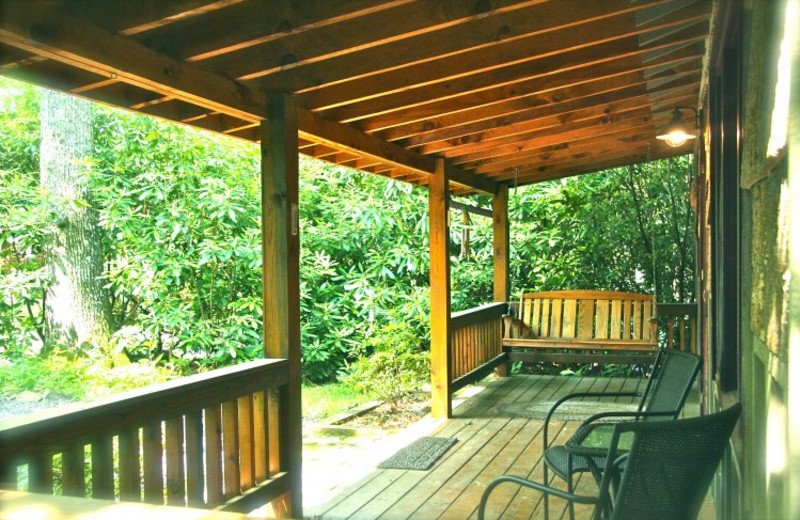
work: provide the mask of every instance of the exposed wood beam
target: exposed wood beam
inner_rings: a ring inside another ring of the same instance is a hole
[[[30,51],[105,77],[116,75],[115,79],[224,114],[245,122],[258,122],[267,117],[267,94],[195,66],[155,52],[130,39],[110,32],[79,19],[63,15],[38,3],[30,3],[11,9],[7,6],[11,0],[4,0],[0,5],[0,9],[11,14],[0,19],[0,42]],[[309,111],[298,108],[297,114],[301,137],[360,155],[367,155],[401,168],[430,175],[434,170],[434,160],[385,141],[348,126],[324,119]],[[483,191],[490,188],[465,172],[454,176],[460,184]]]
[[[658,93],[698,83],[701,69],[697,68],[652,91],[647,91],[647,81],[642,81],[629,86],[579,97],[571,97],[564,101],[519,111],[501,116],[463,125],[441,129],[414,136],[400,142],[403,147],[416,147],[443,141],[472,142],[476,134],[482,138],[484,132],[507,127],[513,127],[521,123],[527,124],[549,117],[562,115],[566,118],[574,119],[570,114],[593,109],[602,109],[609,105],[614,105],[647,93]]]
[[[301,137],[342,150],[349,150],[354,153],[371,156],[398,167],[417,172],[429,174],[434,171],[435,160],[416,153],[366,134],[354,128],[319,117],[307,110],[300,110],[298,114],[298,123]]]
[[[175,42],[181,42],[175,53],[176,58],[189,61],[206,60],[220,56],[231,58],[230,54],[240,50],[256,46],[262,51],[258,58],[261,63],[279,63],[287,61],[286,54],[291,53],[296,61],[300,53],[292,42],[293,37],[304,46],[313,47],[320,39],[307,37],[309,32],[409,4],[416,0],[319,0],[305,0],[301,2],[274,0],[267,2],[248,1],[214,13],[181,21],[145,34],[142,41],[151,47],[158,49],[175,47]],[[243,54],[237,60],[245,59]]]
[[[544,147],[526,149],[516,154],[511,154],[480,161],[477,165],[471,164],[475,171],[493,180],[510,180],[520,171],[556,162],[567,162],[571,160],[578,160],[604,153],[618,152],[622,155],[637,145],[660,147],[662,143],[654,139],[653,126],[646,125],[630,127],[626,125],[608,133],[562,142]],[[657,120],[665,123],[668,115],[664,114]]]
[[[206,60],[204,65],[227,76],[244,80],[259,78],[267,74],[287,70],[280,67],[296,67],[345,55],[355,50],[372,47],[398,41],[407,41],[411,37],[462,23],[469,20],[486,18],[485,6],[490,10],[499,10],[543,2],[548,0],[496,0],[488,4],[477,4],[460,0],[441,0],[434,2],[415,2],[389,9],[372,13],[338,24],[322,27],[305,34],[289,35],[281,39],[246,48],[223,57]],[[261,88],[296,91],[296,85],[273,83],[268,85],[260,84]]]
[[[450,209],[466,211],[469,213],[489,218],[492,218],[492,210],[485,208],[480,207],[451,200],[450,203]]]
[[[451,318],[450,263],[449,246],[450,236],[448,224],[449,192],[448,174],[449,170],[444,159],[437,159],[435,173],[429,177],[429,236],[430,258],[430,319],[431,349],[431,376],[432,398],[431,412],[434,418],[449,418],[452,412],[451,389],[452,369],[450,344],[451,340],[450,322]]]
[[[649,108],[632,111],[617,119],[608,120],[604,119],[586,121],[565,127],[563,130],[556,128],[537,133],[512,143],[485,148],[474,152],[453,157],[452,161],[456,164],[474,167],[476,163],[495,158],[506,157],[512,162],[515,156],[519,156],[524,152],[555,145],[563,145],[576,141],[602,139],[609,134],[647,132],[653,135],[657,127],[666,122],[669,116],[669,107],[665,107],[662,111],[653,114]],[[691,97],[677,99],[683,103],[690,102],[695,98]]]
[[[475,172],[493,179],[503,178],[512,180],[517,172],[535,168],[543,164],[581,159],[590,156],[619,151],[653,140],[652,132],[644,132],[632,133],[624,131],[605,135],[596,139],[588,139],[558,144],[485,161],[473,167]]]
[[[610,74],[601,68],[596,76],[587,80],[567,81],[562,82],[555,78],[556,86],[550,85],[491,103],[483,104],[453,113],[422,116],[383,130],[377,130],[374,122],[361,122],[358,126],[390,142],[443,129],[453,128],[472,123],[476,123],[526,110],[541,108],[575,98],[579,98],[629,87],[645,81],[644,74],[652,68],[663,69],[659,77],[674,75],[699,67],[704,51],[701,43],[690,49],[684,49],[645,65],[638,63],[629,69]]]
[[[603,164],[611,160],[618,160],[629,155],[646,155],[651,148],[648,140],[639,139],[619,146],[608,148],[603,148],[570,156],[555,157],[550,160],[519,164],[519,173],[503,171],[492,177],[500,181],[513,182],[523,180],[532,175],[543,174],[553,171],[560,171],[564,169],[588,166],[594,163]]]
[[[592,120],[568,126],[562,129],[551,129],[513,143],[491,147],[470,153],[451,157],[455,165],[497,157],[511,155],[537,148],[565,143],[582,139],[593,138],[606,134],[633,130],[640,127],[655,128],[649,109],[642,109],[630,113],[625,117],[603,120]]]
[[[61,14],[41,2],[31,2],[20,5],[9,0],[4,0],[0,5],[4,15],[0,20],[0,41],[13,46],[93,72],[103,77],[116,79],[167,95],[174,96],[204,107],[255,122],[260,121],[265,114],[266,100],[265,95],[245,88],[235,82],[153,51],[125,37],[120,36],[82,20]]]
[[[427,120],[474,110],[479,106],[487,110],[494,105],[505,105],[511,100],[553,91],[630,73],[636,71],[640,82],[642,76],[642,72],[646,66],[656,66],[655,63],[645,65],[642,61],[640,51],[634,50],[616,56],[614,59],[603,58],[600,62],[575,68],[567,63],[567,70],[553,71],[543,76],[538,68],[533,77],[511,82],[478,91],[455,95],[448,98],[388,112],[356,122],[356,126],[368,132],[372,132],[410,123]],[[659,64],[679,63],[696,57],[688,54],[693,47],[678,49],[663,61],[657,60]],[[687,38],[688,42],[694,41],[701,42],[704,37],[699,33],[693,37]]]
[[[452,186],[453,184],[487,194],[496,194],[497,186],[491,181],[485,178],[452,165],[449,175],[449,180]],[[423,182],[419,184],[425,184]]]
[[[563,52],[555,52],[536,56],[533,60],[520,62],[487,73],[471,74],[444,82],[404,90],[391,95],[373,98],[350,105],[319,111],[322,116],[344,122],[351,122],[365,120],[391,120],[398,117],[404,122],[408,120],[411,111],[429,114],[452,112],[495,99],[499,100],[533,90],[540,90],[551,82],[556,75],[578,81],[593,78],[592,68],[601,65],[618,72],[641,64],[644,53],[702,40],[708,34],[704,24],[691,27],[683,32],[681,38],[647,47],[639,47],[639,39],[636,35],[589,45]],[[384,123],[384,127],[393,125]]]
[[[538,58],[587,46],[674,26],[708,18],[708,8],[703,4],[682,10],[653,24],[637,27],[631,21],[636,11],[663,4],[664,0],[651,0],[634,4],[624,0],[591,3],[582,2],[579,7],[572,8],[562,2],[553,2],[536,6],[517,13],[506,13],[507,25],[525,36],[504,38],[451,55],[399,67],[383,73],[373,74],[313,89],[299,94],[299,103],[314,110],[323,110],[407,91],[412,88],[440,88],[438,84],[468,75],[484,74],[529,62]],[[374,60],[380,65],[383,56],[374,56]],[[424,45],[416,44],[408,47],[427,49]],[[499,23],[498,19],[489,19],[489,23]]]
[[[494,0],[490,2],[469,2],[462,0],[439,0],[435,2],[416,2],[398,13],[387,13],[382,18],[371,20],[360,20],[358,25],[350,23],[333,28],[337,31],[332,39],[338,41],[341,48],[335,55],[329,55],[324,59],[307,59],[303,65],[289,70],[263,70],[269,74],[255,81],[262,88],[298,91],[367,74],[373,73],[378,63],[384,69],[441,54],[440,50],[444,44],[457,49],[461,41],[452,41],[453,34],[470,34],[478,27],[485,26],[493,35],[485,37],[490,40],[505,36],[501,28],[504,24],[488,26],[494,16],[543,3],[549,0]],[[305,44],[321,41],[326,49],[324,32],[310,37]],[[397,33],[404,25],[409,32],[405,34]],[[418,57],[421,48],[430,48]],[[343,40],[342,34],[350,35]]]
[[[288,360],[289,380],[287,391],[269,391],[269,423],[272,428],[279,424],[278,437],[281,443],[277,454],[270,450],[269,466],[271,475],[278,468],[289,473],[290,485],[289,496],[281,502],[288,507],[286,516],[302,517],[302,443],[300,314],[299,211],[298,185],[299,176],[296,108],[288,95],[275,95],[269,101],[270,119],[262,123],[261,153],[262,159],[261,199],[262,203],[262,249],[263,335],[265,356],[269,358],[283,358]]]
[[[508,186],[503,186],[493,198],[492,214],[493,222],[493,294],[495,302],[507,302],[510,294],[509,271],[509,229],[508,206]]]
[[[71,0],[63,3],[59,7],[69,14],[78,15],[99,26],[128,35],[136,34],[174,23],[178,21],[194,17],[220,9],[226,8],[245,0],[171,0],[166,2],[162,0]]]
[[[679,148],[670,148],[666,145],[659,152],[645,151],[638,154],[628,154],[623,157],[619,157],[603,161],[592,160],[587,163],[581,163],[577,162],[569,166],[538,171],[527,172],[519,177],[519,184],[523,185],[596,172],[604,170],[683,155],[691,153],[694,147],[691,142]]]
[[[657,97],[669,100],[686,97],[686,86],[697,86],[697,81],[681,84],[677,92],[671,90],[672,95],[660,96],[654,93],[645,93],[638,96],[627,98],[622,97],[615,101],[584,109],[560,113],[556,115],[493,128],[475,135],[463,137],[454,141],[442,141],[423,146],[418,151],[424,154],[428,154],[444,152],[450,154],[470,153],[487,147],[505,144],[521,139],[525,139],[530,135],[541,135],[545,131],[560,132],[570,125],[597,119],[610,119],[620,117],[637,110],[649,109],[653,103],[653,98]],[[692,93],[696,95],[696,87]]]

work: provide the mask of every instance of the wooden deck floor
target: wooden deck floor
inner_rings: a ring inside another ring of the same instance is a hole
[[[634,391],[645,384],[640,378],[587,378],[552,376],[516,376],[507,378],[484,380],[480,393],[467,399],[454,410],[455,418],[439,425],[430,435],[440,437],[455,437],[459,441],[429,471],[378,470],[346,489],[331,501],[306,510],[306,517],[327,520],[350,519],[354,520],[457,519],[477,518],[477,507],[484,488],[492,479],[502,474],[512,474],[541,481],[542,420],[525,413],[514,413],[530,403],[555,400],[568,393],[579,391]],[[506,484],[492,494],[488,517],[507,519],[542,519],[542,494]],[[570,436],[579,423],[575,421],[551,421],[551,435],[562,442]],[[551,519],[567,518],[565,502],[551,498]],[[593,480],[589,477],[578,482],[578,492],[596,490]],[[591,509],[576,506],[577,518],[587,518]],[[688,413],[694,413],[690,403]]]

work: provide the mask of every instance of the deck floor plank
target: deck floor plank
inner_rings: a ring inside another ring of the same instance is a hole
[[[640,391],[644,389],[643,380],[637,376],[611,378],[516,375],[505,378],[489,378],[480,383],[481,391],[463,401],[454,411],[454,418],[444,422],[432,431],[433,436],[459,438],[457,442],[429,471],[378,470],[351,486],[331,501],[307,511],[308,518],[327,520],[435,520],[477,518],[477,507],[484,489],[492,479],[503,474],[512,474],[538,481],[542,481],[542,419],[516,416],[508,412],[508,405],[523,405],[527,402],[554,401],[569,393],[583,391]],[[502,485],[492,494],[487,511],[487,517],[508,520],[526,520],[543,518],[543,502],[541,493],[511,485]],[[550,428],[551,442],[559,444],[567,440],[579,425],[578,421],[552,420]],[[551,519],[568,518],[566,503],[558,499],[550,499]],[[592,475],[582,475],[576,482],[578,492],[590,494],[597,491]],[[576,507],[576,518],[585,518],[592,508]],[[626,403],[637,402],[636,398],[617,398],[615,402]],[[563,489],[567,486],[556,477],[550,483]]]

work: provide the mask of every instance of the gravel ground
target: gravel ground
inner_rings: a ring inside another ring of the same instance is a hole
[[[4,396],[0,396],[0,420],[36,412],[47,409],[70,403],[75,401],[66,396],[49,394],[49,395],[36,394],[31,392],[24,392],[17,396],[10,398]]]

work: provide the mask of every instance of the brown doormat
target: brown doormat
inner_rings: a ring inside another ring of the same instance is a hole
[[[457,438],[422,437],[412,443],[378,465],[379,469],[423,470],[429,470],[434,464],[447,450],[457,442]]]

